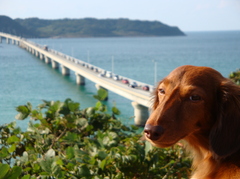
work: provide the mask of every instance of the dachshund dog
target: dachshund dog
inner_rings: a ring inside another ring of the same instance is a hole
[[[159,83],[154,93],[154,101],[152,113],[146,123],[144,130],[145,138],[154,145],[162,148],[171,146],[182,139],[185,141],[189,150],[193,155],[193,173],[191,179],[240,179],[240,87],[236,85],[230,80],[225,78],[217,71],[208,67],[201,67],[186,65],[177,68],[173,71]]]

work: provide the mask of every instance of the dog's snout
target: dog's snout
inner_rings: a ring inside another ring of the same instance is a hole
[[[144,130],[144,132],[147,138],[149,138],[151,140],[158,140],[163,133],[163,129],[162,127],[157,125],[158,126],[153,126],[149,124],[146,124]]]

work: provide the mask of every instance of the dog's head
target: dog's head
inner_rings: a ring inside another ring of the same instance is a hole
[[[215,151],[220,156],[225,155],[229,152],[230,148],[234,148],[234,142],[230,142],[231,147],[225,147],[229,143],[221,144],[221,140],[228,142],[224,139],[224,135],[228,135],[233,132],[234,125],[240,127],[240,92],[238,87],[228,80],[223,77],[220,73],[213,69],[208,67],[187,66],[180,66],[170,73],[167,77],[160,81],[155,91],[154,98],[153,109],[152,113],[146,123],[144,131],[147,139],[156,146],[161,147],[168,147],[174,144],[180,140],[191,135],[198,133],[202,134],[209,138],[209,142],[213,151]],[[240,135],[233,135],[234,140],[240,144]],[[236,133],[240,133],[240,129],[236,129]],[[232,122],[235,124],[228,124]],[[238,143],[238,149],[240,146]]]

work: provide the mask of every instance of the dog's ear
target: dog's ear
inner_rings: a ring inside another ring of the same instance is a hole
[[[216,121],[210,133],[210,145],[212,150],[215,154],[216,159],[217,158],[224,158],[234,153],[238,150],[240,149],[240,87],[236,85],[232,82],[228,80],[226,80],[221,84],[218,96],[218,104],[214,105],[218,106],[216,112]]]

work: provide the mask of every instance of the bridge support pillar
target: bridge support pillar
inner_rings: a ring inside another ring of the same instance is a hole
[[[2,43],[2,37],[0,35],[0,43]]]
[[[12,44],[14,45],[15,44],[15,40],[13,38],[12,40]]]
[[[66,76],[70,75],[70,70],[66,67],[62,65],[62,75]]]
[[[35,51],[35,56],[38,57],[39,56],[39,52],[37,51]]]
[[[9,40],[10,39],[6,38],[6,43],[9,44]]]
[[[39,53],[39,56],[40,60],[43,60],[44,56],[43,54]]]
[[[76,83],[79,85],[85,85],[85,78],[79,74],[75,73],[76,77]]]
[[[46,56],[45,57],[45,63],[48,64],[50,63],[50,58]]]
[[[54,69],[58,69],[59,66],[57,62],[53,60],[52,61],[52,68]]]
[[[34,49],[31,49],[32,54],[34,55],[35,51]]]
[[[98,90],[101,89],[105,89],[103,90],[109,91],[107,89],[103,87],[98,84],[96,84],[95,86]],[[106,101],[108,100],[108,96],[103,100]]]
[[[134,109],[134,114],[135,118],[134,116],[135,125],[140,126],[144,126],[149,116],[149,112],[148,108],[142,105],[137,103],[138,102],[133,102],[131,103]]]
[[[17,45],[22,48],[25,48],[26,51],[26,47],[21,41],[17,41]]]

